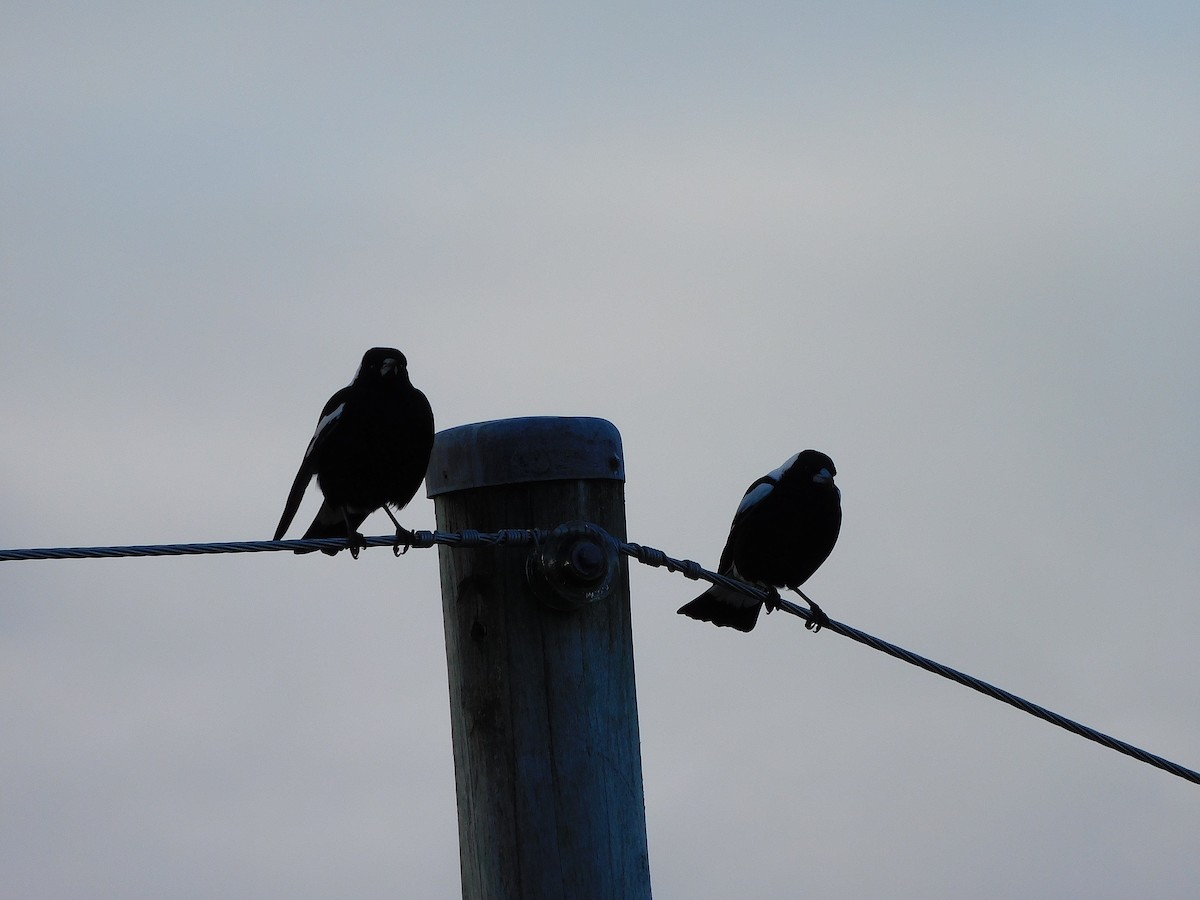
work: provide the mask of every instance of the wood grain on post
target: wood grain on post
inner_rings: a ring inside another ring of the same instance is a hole
[[[463,896],[467,898],[650,898],[650,886],[626,560],[619,556],[610,595],[572,610],[555,609],[536,596],[526,572],[530,548],[498,547],[464,549],[441,546],[439,550],[457,792]],[[620,436],[612,424],[598,418],[536,418],[478,423],[439,433],[427,477],[427,492],[435,501],[438,530],[552,529],[569,522],[590,522],[625,540],[624,467]]]

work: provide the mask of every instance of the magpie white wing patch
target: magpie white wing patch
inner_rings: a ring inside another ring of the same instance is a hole
[[[768,496],[778,482],[797,460],[800,454],[795,454],[782,465],[766,475],[753,487],[747,491],[739,505],[735,517],[739,516]]]
[[[343,413],[345,403],[343,402],[320,420],[313,437],[305,453],[305,459],[308,459],[316,446],[322,438],[337,421]]]
[[[761,501],[774,489],[774,483],[764,481],[746,493],[738,507],[736,515],[741,515]]]

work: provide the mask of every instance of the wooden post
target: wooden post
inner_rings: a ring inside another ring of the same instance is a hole
[[[526,572],[533,548],[505,547],[463,549],[440,546],[439,550],[457,792],[463,898],[650,898],[650,886],[630,618],[627,560],[615,558],[612,594],[573,610],[555,609],[536,596]],[[438,433],[427,477],[427,492],[434,500],[439,531],[551,528],[573,521],[593,522],[618,539],[625,539],[624,469],[620,435],[612,423],[596,418],[538,418],[477,423]]]

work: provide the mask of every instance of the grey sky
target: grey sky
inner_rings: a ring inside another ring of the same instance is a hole
[[[714,565],[744,487],[806,446],[836,460],[846,516],[838,548],[807,586],[832,617],[909,647],[1193,768],[1200,766],[1200,696],[1193,673],[1200,622],[1198,355],[1200,330],[1200,17],[1193,4],[731,4],[444,6],[394,4],[10,5],[0,37],[0,376],[8,390],[0,446],[0,545],[14,547],[268,538],[322,404],[376,343],[402,347],[441,427],[534,413],[606,416],[624,434],[630,538]],[[0,570],[0,880],[18,897],[453,897],[459,893],[454,794],[435,554],[367,552],[361,558],[263,557],[7,563]],[[1200,819],[1198,788],[852,643],[774,615],[745,637],[675,616],[696,585],[641,567],[631,574],[652,879],[658,897],[1195,897]],[[401,518],[409,527],[434,527],[423,491]]]

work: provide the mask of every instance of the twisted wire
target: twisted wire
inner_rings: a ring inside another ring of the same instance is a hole
[[[110,546],[14,549],[0,551],[0,561],[145,557],[244,553],[308,550],[344,550],[349,545],[344,538],[312,539]],[[456,533],[425,531],[413,531],[411,543],[399,542],[400,547],[428,548],[438,544],[467,547],[478,547],[502,544],[530,544],[536,541],[540,532],[521,529],[509,529],[494,533],[467,531]],[[364,537],[366,547],[397,547],[398,543],[395,535]]]
[[[822,627],[866,646],[960,684],[1101,745],[1196,784],[1200,784],[1200,773],[1103,733],[972,676],[830,618]],[[323,539],[51,548],[0,550],[0,561],[167,556],[333,549],[347,549],[347,540],[340,538]],[[810,610],[759,586],[710,571],[696,561],[671,557],[661,550],[607,536],[620,553],[640,563],[729,588],[767,604],[767,610],[778,609],[811,622]],[[411,547],[428,548],[437,545],[466,548],[539,545],[550,532],[538,529],[507,529],[490,533],[467,530],[459,532],[414,531],[410,541],[398,541],[395,535],[365,537],[366,547],[391,546],[398,553]]]
[[[1080,736],[1196,784],[1200,784],[1200,773],[1096,730],[977,678],[835,620],[830,620],[824,628],[898,659],[965,686]],[[781,610],[809,619],[808,610],[781,597],[777,602]]]

